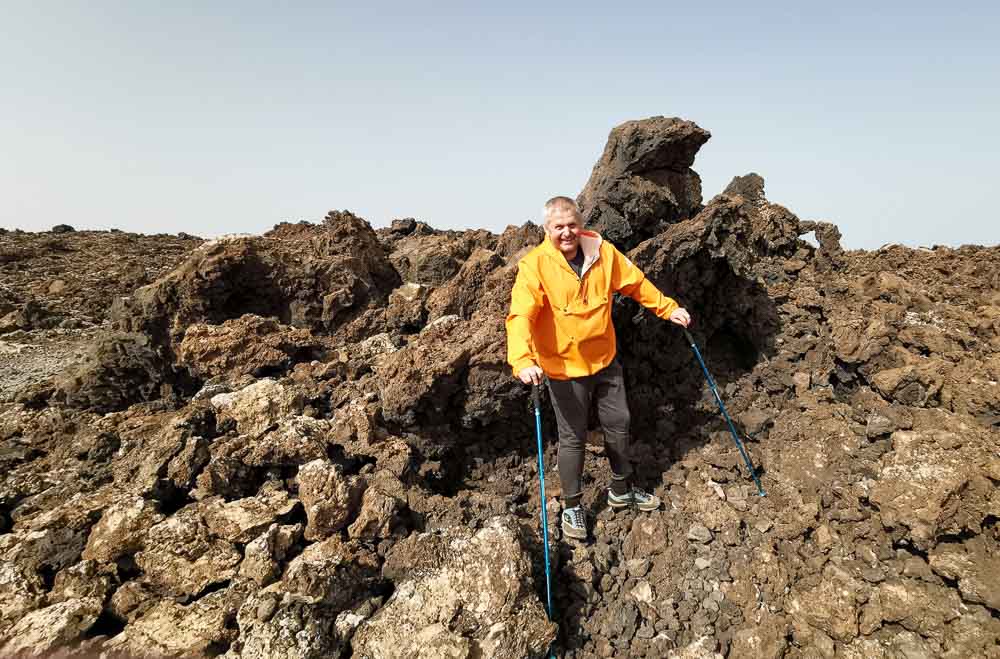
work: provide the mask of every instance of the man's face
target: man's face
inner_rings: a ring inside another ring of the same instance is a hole
[[[578,215],[570,210],[557,210],[549,213],[545,228],[549,239],[557,249],[567,256],[573,258],[579,246],[579,236],[581,229]]]

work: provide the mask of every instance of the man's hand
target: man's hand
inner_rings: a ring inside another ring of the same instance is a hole
[[[669,320],[674,323],[682,326],[686,328],[690,325],[691,321],[690,315],[685,308],[678,308],[671,313]]]
[[[526,385],[541,385],[544,374],[541,368],[537,366],[530,366],[521,370],[518,374],[518,378]]]

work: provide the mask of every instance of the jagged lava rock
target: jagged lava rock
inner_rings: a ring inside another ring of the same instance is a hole
[[[597,230],[624,250],[630,249],[644,239],[657,234],[669,224],[695,214],[701,205],[701,184],[699,176],[691,169],[696,153],[711,135],[692,122],[676,118],[654,117],[643,120],[626,122],[612,130],[602,156],[595,166],[590,178],[577,200],[587,227]]]
[[[426,647],[451,656],[479,656],[485,659],[540,656],[555,638],[555,624],[547,621],[544,610],[533,591],[530,563],[521,545],[515,523],[511,519],[494,518],[478,531],[454,527],[440,534],[422,534],[411,536],[397,546],[387,560],[384,573],[397,581],[396,588],[388,602],[356,631],[352,644],[357,657],[387,658],[413,656]],[[454,617],[448,628],[438,622],[449,615]]]

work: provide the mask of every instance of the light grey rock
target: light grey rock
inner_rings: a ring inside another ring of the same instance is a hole
[[[383,573],[398,580],[393,596],[372,618],[359,626],[352,641],[355,656],[384,659],[418,656],[474,656],[486,659],[510,659],[541,655],[555,638],[556,625],[549,622],[532,586],[530,561],[520,543],[516,523],[510,518],[499,517],[489,520],[479,531],[454,526],[441,533],[425,533],[411,536],[397,545],[387,559]],[[460,616],[461,624],[447,627],[438,622]]]
[[[708,528],[701,524],[695,522],[689,529],[687,533],[687,538],[692,541],[704,544],[711,542],[714,536]]]

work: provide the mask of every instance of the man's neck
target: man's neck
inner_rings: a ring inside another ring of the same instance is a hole
[[[579,244],[573,251],[572,253],[566,252],[562,252],[565,257],[568,261],[572,261],[577,257],[580,252]]]

